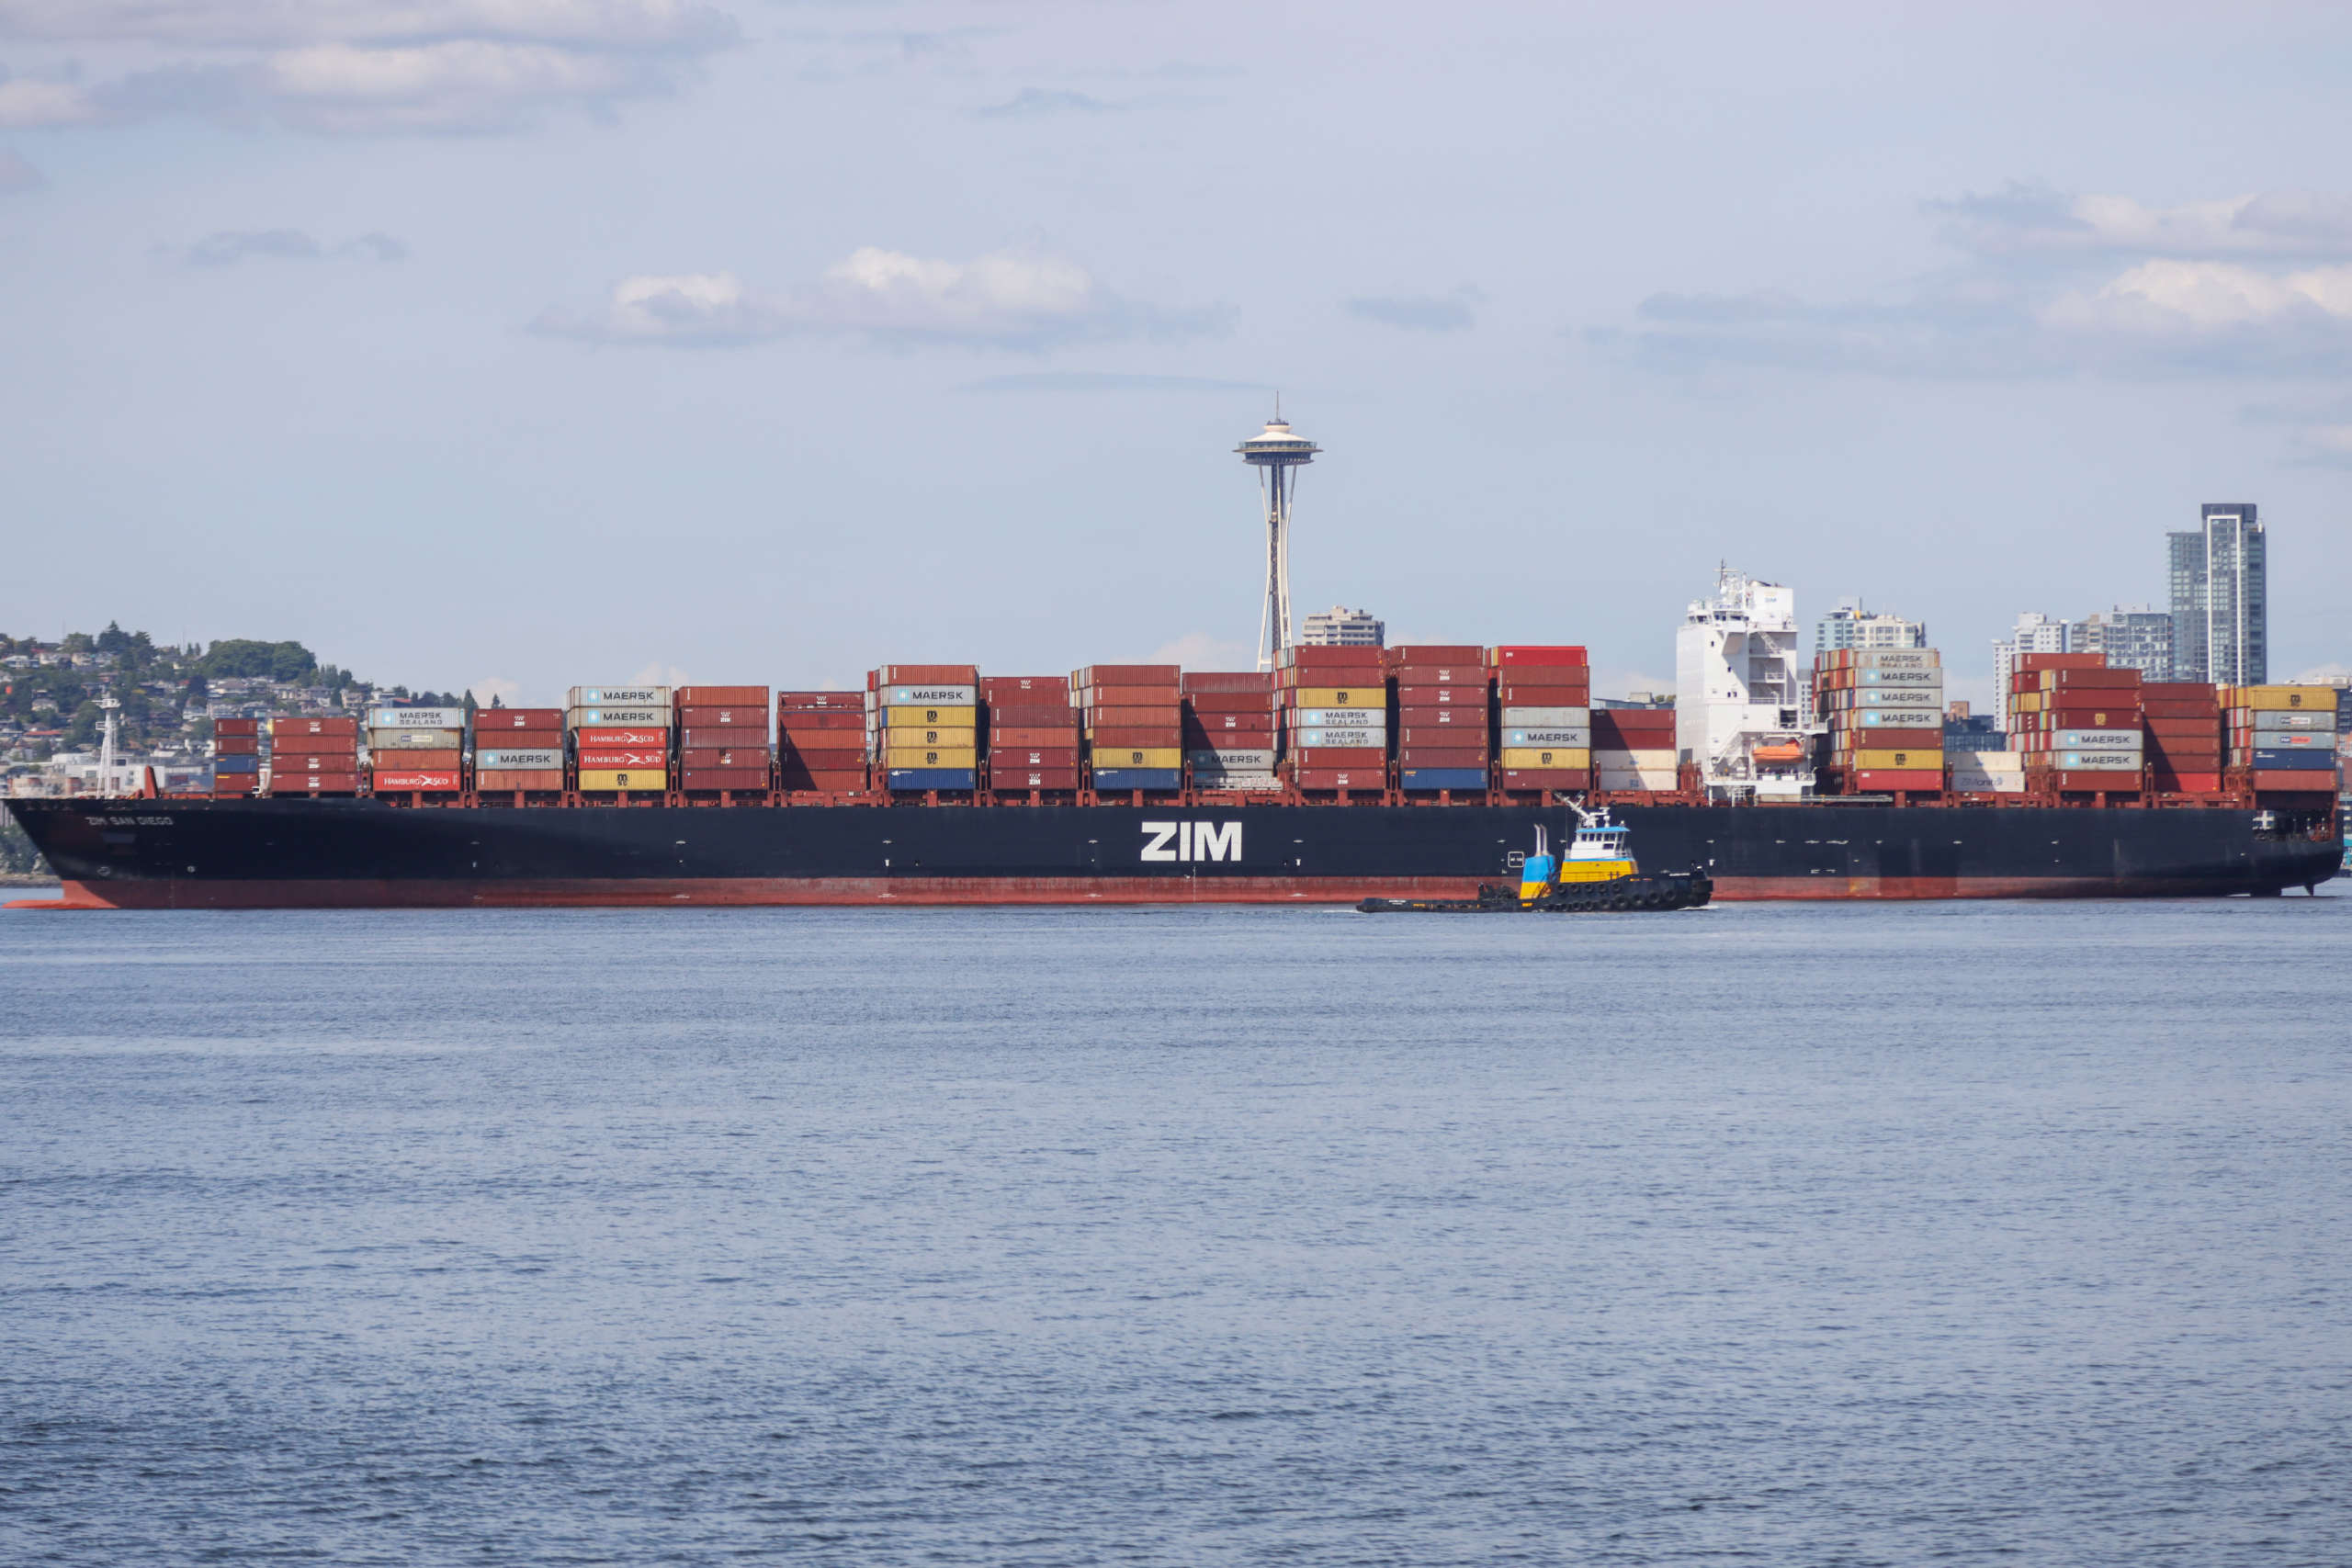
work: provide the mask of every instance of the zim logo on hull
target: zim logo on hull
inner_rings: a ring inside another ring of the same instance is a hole
[[[1139,825],[1148,838],[1139,856],[1145,862],[1239,862],[1242,857],[1242,822],[1236,820],[1222,823],[1198,822],[1144,822]]]

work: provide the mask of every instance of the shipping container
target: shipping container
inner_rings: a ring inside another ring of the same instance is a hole
[[[765,766],[744,766],[696,768],[686,765],[680,772],[681,787],[687,791],[713,791],[763,792],[769,787],[769,773]]]
[[[372,782],[375,792],[446,792],[461,788],[461,773],[456,769],[424,770],[380,768],[374,770]]]
[[[698,685],[677,688],[673,705],[681,709],[708,707],[752,708],[755,716],[764,715],[770,700],[770,688],[764,685]]]
[[[884,729],[948,728],[977,731],[980,711],[976,705],[888,705],[880,709],[880,723]]]
[[[666,708],[673,706],[673,693],[671,687],[656,685],[611,685],[607,686],[576,686],[569,690],[566,707],[573,709],[587,707]]]
[[[1500,773],[1501,788],[1513,791],[1555,790],[1577,790],[1590,788],[1590,769],[1521,769],[1505,766]]]
[[[1939,773],[1945,763],[1941,750],[1878,750],[1860,749],[1851,753],[1853,768],[1865,771],[1893,770],[1897,771],[1916,771],[1933,770]]]
[[[666,707],[626,706],[614,705],[605,707],[575,707],[567,710],[567,726],[572,728],[622,726],[657,727],[666,730],[672,720],[672,710]]]
[[[669,774],[664,767],[632,769],[580,769],[578,787],[582,792],[605,793],[622,791],[640,793],[667,791]]]
[[[349,716],[294,715],[273,716],[270,722],[270,731],[274,739],[302,738],[333,738],[349,741],[355,741],[359,728],[357,718]]]
[[[1204,768],[1227,773],[1272,773],[1277,758],[1272,749],[1245,750],[1187,749],[1184,757],[1197,771]]]
[[[533,731],[560,730],[564,728],[564,710],[560,708],[477,708],[474,715],[474,730],[479,737],[496,731]]]
[[[1939,791],[1943,788],[1944,776],[1940,768],[1925,770],[1881,770],[1857,769],[1851,776],[1858,791],[1873,793],[1895,791],[1917,792]]]
[[[589,770],[633,769],[642,771],[660,771],[666,768],[668,758],[667,749],[660,747],[638,749],[582,747],[578,752],[577,762],[583,773]]]
[[[212,746],[216,756],[259,756],[261,749],[260,738],[252,736],[216,737]]]
[[[257,737],[263,732],[261,722],[258,718],[225,717],[213,721],[213,733],[215,737]]]
[[[1504,731],[1502,744],[1505,749],[1522,749],[1532,747],[1567,747],[1589,749],[1592,743],[1592,729],[1587,725],[1536,728],[1514,728]]]
[[[1493,648],[1488,662],[1496,668],[1507,670],[1524,667],[1582,668],[1588,664],[1587,649],[1580,646],[1549,646],[1508,645]]]
[[[831,713],[861,714],[865,711],[866,693],[853,691],[788,691],[777,693],[777,706],[780,714],[807,715]]]
[[[1025,764],[1001,762],[992,757],[990,761],[990,786],[999,790],[1032,789],[1036,790],[1073,791],[1080,787],[1081,770],[1074,762],[1066,767],[1046,767]]]
[[[667,729],[638,726],[585,727],[574,732],[574,742],[583,747],[666,748],[669,738]]]
[[[466,711],[460,707],[379,707],[368,710],[367,728],[371,730],[416,729],[462,730],[466,724]]]
[[[1094,771],[1095,787],[1099,790],[1115,791],[1120,790],[1170,791],[1180,788],[1182,776],[1181,767],[1124,767],[1106,769],[1098,764]]]
[[[542,770],[476,770],[476,791],[510,791],[554,792],[565,789],[564,774],[560,767]]]
[[[460,729],[401,729],[370,730],[368,736],[369,750],[377,751],[390,751],[412,750],[451,750],[463,749],[464,732]]]
[[[1499,762],[1505,770],[1585,770],[1590,767],[1591,752],[1588,747],[1521,748],[1506,746],[1499,752]]]

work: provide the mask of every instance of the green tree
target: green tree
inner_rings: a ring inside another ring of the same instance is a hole
[[[317,669],[316,660],[305,647],[297,641],[264,642],[248,639],[226,639],[214,642],[198,664],[198,672],[216,678],[262,679],[277,682],[305,682]]]

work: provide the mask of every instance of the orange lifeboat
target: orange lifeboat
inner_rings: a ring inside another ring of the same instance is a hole
[[[1801,761],[1805,757],[1805,749],[1801,742],[1791,741],[1761,744],[1752,748],[1752,760],[1760,763],[1781,763]]]

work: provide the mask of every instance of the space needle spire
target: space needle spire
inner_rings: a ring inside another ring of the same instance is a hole
[[[1292,644],[1288,558],[1290,519],[1297,468],[1312,461],[1319,448],[1294,434],[1281,415],[1278,399],[1274,415],[1260,435],[1244,441],[1235,449],[1260,473],[1268,536],[1266,584],[1258,644],[1259,669],[1272,668],[1281,650]]]

